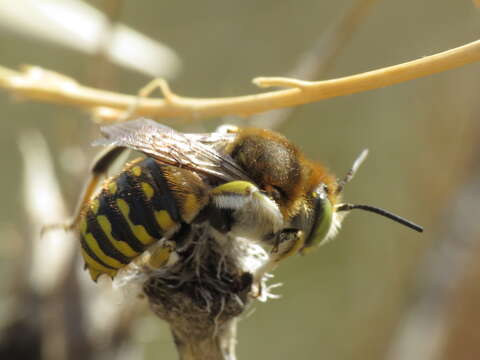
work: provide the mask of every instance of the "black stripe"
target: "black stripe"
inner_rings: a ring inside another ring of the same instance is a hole
[[[142,169],[144,169],[147,176],[151,177],[151,182],[148,182],[154,187],[154,194],[151,200],[153,207],[156,211],[166,210],[174,222],[179,223],[181,219],[176,200],[162,172],[161,165],[151,158],[148,158],[141,162]]]
[[[128,171],[124,171],[117,179],[118,190],[117,191],[117,197],[123,199],[129,205],[130,209],[129,218],[132,223],[136,225],[142,225],[152,238],[159,239],[162,237],[162,232],[154,217],[153,210],[147,203],[144,193],[141,189],[141,186],[135,176],[134,176]]]
[[[96,262],[102,265],[107,268],[114,270],[119,270],[109,265],[104,263],[103,261],[99,259],[93,251],[88,245],[85,240],[84,236],[80,236],[80,242],[81,246],[88,255]],[[86,260],[85,261],[87,267],[89,266]],[[101,272],[103,271],[101,270],[97,270]]]
[[[116,194],[112,195],[106,190],[103,189],[99,197],[99,209],[97,213],[99,215],[105,215],[111,224],[112,228],[112,235],[115,239],[126,242],[133,250],[140,253],[144,251],[145,247],[136,237],[131,230],[127,222],[119,210],[115,202]]]
[[[178,249],[184,246],[191,237],[192,232],[192,228],[190,224],[183,222],[180,225],[180,227],[171,238],[171,239],[175,241],[177,249]]]
[[[86,215],[87,225],[87,233],[91,233],[96,240],[101,250],[108,256],[117,260],[121,263],[126,265],[132,260],[123,254],[112,245],[109,240],[107,236],[102,229],[98,223],[96,216],[93,212],[89,210]]]

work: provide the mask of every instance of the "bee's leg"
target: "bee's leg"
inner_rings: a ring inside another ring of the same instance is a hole
[[[243,207],[249,202],[252,192],[258,189],[251,183],[246,181],[233,181],[218,186],[210,192],[210,200],[209,204],[206,208],[209,220],[211,224],[214,228],[222,233],[226,233],[232,230],[232,226],[235,224],[234,212],[241,209]]]
[[[172,241],[163,241],[165,242],[160,242],[155,246],[153,246],[143,255],[134,260],[137,262],[142,262],[146,265],[152,270],[160,269],[162,267],[168,264],[172,259],[172,253],[174,253],[176,249],[176,244]]]
[[[274,258],[273,261],[277,263],[286,258],[299,252],[300,249],[304,246],[305,238],[303,231],[295,229],[284,229],[275,235],[275,242],[271,252]]]
[[[102,179],[118,157],[128,149],[124,147],[114,146],[107,148],[98,155],[92,166],[90,171],[91,173],[89,180],[85,184],[82,194],[77,204],[73,219],[71,223],[70,228],[74,227],[78,222],[82,209],[86,203],[90,200],[96,189],[98,184]]]
[[[209,194],[209,203],[206,209],[205,214],[213,227],[223,233],[232,232],[230,235],[259,240],[264,240],[268,234],[272,234],[282,227],[283,221],[283,217],[277,204],[252,183],[247,181],[237,180],[222,184],[211,190]]]
[[[270,273],[278,266],[279,262],[292,255],[296,254],[304,245],[304,239],[305,237],[303,231],[295,229],[284,229],[275,234],[272,235],[274,244],[271,253],[271,259],[259,269],[257,271],[254,278],[251,295],[255,298],[261,298],[265,296],[264,291],[264,278],[265,274]],[[267,286],[266,292],[269,293],[269,287]],[[273,295],[269,294],[267,297]]]
[[[91,174],[89,179],[85,184],[80,198],[77,204],[72,220],[64,223],[52,224],[44,226],[41,231],[42,234],[53,229],[63,229],[67,231],[74,229],[77,225],[81,215],[81,211],[86,203],[90,200],[96,189],[98,184],[102,179],[112,164],[127,148],[116,146],[108,148],[100,153],[90,169]]]

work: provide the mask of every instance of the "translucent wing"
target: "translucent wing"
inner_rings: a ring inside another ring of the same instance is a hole
[[[162,163],[192,170],[201,173],[212,175],[226,181],[239,180],[251,181],[248,176],[233,160],[229,155],[220,153],[220,149],[233,140],[234,134],[213,133],[205,134],[186,134],[178,132],[171,128],[146,118],[140,119],[102,127],[101,131],[104,138],[95,141],[93,145],[110,145],[127,147],[144,153]]]

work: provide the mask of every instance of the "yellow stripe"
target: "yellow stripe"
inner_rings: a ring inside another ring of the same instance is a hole
[[[91,268],[93,272],[104,273],[112,277],[112,278],[116,275],[117,271],[117,270],[108,268],[94,260],[82,247],[81,249],[81,253],[90,271]],[[93,281],[97,279],[92,277]],[[89,273],[92,275],[92,272]]]
[[[132,172],[136,177],[137,175],[137,177],[141,175],[142,171],[141,167],[140,166],[136,166],[132,168]]]
[[[148,245],[154,242],[154,239],[149,235],[144,226],[140,225],[136,225],[131,222],[129,216],[130,210],[129,206],[125,200],[121,199],[116,199],[116,203],[121,213],[124,217],[128,224],[135,237],[144,245]]]
[[[155,217],[157,222],[164,231],[166,231],[170,229],[177,224],[171,219],[171,218],[169,214],[166,210],[161,210],[159,211],[155,211]]]
[[[150,201],[154,194],[154,190],[152,186],[149,184],[145,182],[143,182],[141,183],[142,189],[148,201]]]
[[[90,203],[90,208],[95,215],[98,211],[99,207],[99,199],[97,198],[93,200]]]
[[[81,235],[85,235],[86,233],[87,228],[87,224],[85,216],[84,215],[80,221],[79,226],[79,230],[81,234]]]
[[[117,260],[105,254],[99,246],[97,241],[91,233],[89,233],[84,236],[85,241],[87,245],[98,258],[100,260],[107,265],[108,265],[117,269],[126,266]]]
[[[88,270],[90,275],[92,279],[92,280],[96,282],[98,278],[102,273],[101,272],[90,267],[88,267]]]
[[[112,195],[116,193],[117,189],[117,185],[115,181],[110,181],[112,182],[108,183],[107,187],[109,191]]]
[[[199,202],[196,195],[194,194],[188,194],[183,200],[182,206],[183,214],[182,212],[182,217],[187,221],[191,220],[196,214],[198,211],[200,207]]]
[[[168,230],[177,224],[171,219],[169,213],[165,210],[161,210],[159,211],[153,211],[157,222],[164,231]],[[152,186],[146,182],[142,182],[141,184],[143,192],[145,193],[146,198],[150,201],[154,194],[154,190]],[[194,196],[195,204],[191,200],[190,203],[185,205],[196,209],[195,205],[197,205],[196,199]]]
[[[110,222],[105,215],[101,215],[96,218],[98,223],[110,242],[119,252],[128,257],[136,257],[139,253],[132,249],[127,242],[118,240],[113,237],[112,232],[112,227]]]

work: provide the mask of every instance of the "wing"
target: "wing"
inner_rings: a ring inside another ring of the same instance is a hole
[[[246,173],[235,162],[229,155],[220,153],[218,149],[223,148],[225,144],[231,142],[234,134],[213,133],[205,134],[186,134],[178,132],[171,128],[146,118],[140,118],[135,120],[102,127],[101,131],[104,138],[96,141],[92,145],[110,145],[127,147],[144,153],[162,163],[214,176],[222,180],[228,181],[239,180],[251,181]]]

